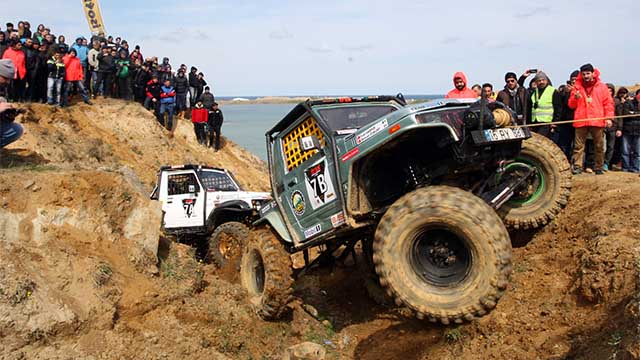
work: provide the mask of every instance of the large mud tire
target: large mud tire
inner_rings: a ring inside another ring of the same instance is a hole
[[[382,218],[376,230],[373,250],[375,269],[380,277],[380,283],[395,300],[396,306],[404,305],[414,312],[417,318],[445,324],[460,323],[485,315],[494,308],[507,287],[511,269],[511,244],[507,231],[498,215],[482,199],[460,189],[447,186],[434,186],[417,190],[405,195],[394,203]],[[444,243],[449,250],[444,252],[447,265],[443,265],[442,251]],[[438,256],[431,256],[433,249]]]
[[[519,230],[537,229],[552,221],[568,202],[570,195],[572,183],[572,176],[570,165],[561,149],[549,139],[534,132],[531,138],[524,140],[521,153],[516,160],[536,168],[539,184],[539,191],[535,191],[532,196],[521,199],[513,198],[502,206],[498,211],[508,229]]]
[[[241,223],[233,221],[224,223],[218,226],[211,235],[208,240],[207,253],[206,259],[215,264],[223,278],[236,283],[239,279],[240,262],[244,248],[249,236],[249,230],[247,226]]]
[[[285,313],[292,294],[293,276],[292,262],[289,254],[270,229],[261,228],[252,231],[242,257],[240,275],[242,285],[247,290],[249,302],[256,313],[264,320],[277,320]]]

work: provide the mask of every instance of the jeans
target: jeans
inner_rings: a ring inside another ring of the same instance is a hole
[[[84,85],[83,81],[67,81],[65,84],[65,88],[63,97],[63,101],[62,105],[67,105],[69,101],[71,91],[74,85],[76,85],[80,94],[81,94],[83,101],[87,103],[89,102],[89,97]]]
[[[63,80],[62,78],[47,78],[47,99],[49,104],[61,104],[60,100]]]
[[[4,147],[9,144],[19,139],[22,135],[24,130],[20,124],[13,122],[7,123],[0,121],[0,147]]]
[[[195,107],[197,90],[196,87],[192,87],[189,87],[190,101],[190,108],[191,108]]]
[[[91,93],[95,96],[101,94],[102,94],[103,90],[101,85],[99,82],[99,73],[96,71],[92,71],[91,76]]]
[[[173,122],[174,108],[175,104],[173,103],[161,103],[160,106],[160,112],[159,110],[160,115],[159,118],[163,120],[165,112],[169,113],[168,114],[168,117],[167,122],[165,126],[168,130],[172,130],[173,128]]]
[[[630,135],[623,133],[622,138],[622,167],[623,171],[626,171],[638,173],[640,172],[640,135]]]
[[[585,144],[588,134],[592,135],[593,140],[595,147],[595,170],[603,170],[605,152],[604,145],[604,127],[583,126],[575,129],[575,144],[573,158],[575,167],[581,169],[583,168],[583,159]]]

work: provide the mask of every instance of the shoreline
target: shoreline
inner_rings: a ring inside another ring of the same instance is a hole
[[[216,100],[217,103],[221,105],[242,105],[265,104],[297,104],[306,101],[307,99],[316,100],[331,99],[335,99],[335,96],[319,97],[298,97],[276,96],[267,96],[254,99],[238,98],[230,100]],[[428,102],[433,100],[431,99],[418,99],[406,98],[407,103]]]

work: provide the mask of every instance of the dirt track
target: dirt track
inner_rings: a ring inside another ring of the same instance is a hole
[[[197,262],[191,247],[159,237],[157,206],[146,199],[158,166],[167,163],[202,162],[231,169],[248,189],[263,190],[268,187],[264,164],[230,142],[218,154],[197,146],[189,123],[181,123],[173,139],[156,125],[152,117],[138,106],[117,101],[100,102],[93,107],[79,105],[62,111],[36,105],[21,121],[26,128],[26,137],[0,155],[0,359],[66,358],[127,359],[187,358],[280,359],[285,348],[306,340],[324,345],[330,358],[391,359],[640,359],[638,290],[640,283],[640,176],[613,172],[602,176],[582,175],[575,178],[571,202],[556,221],[537,234],[514,234],[514,269],[509,290],[489,317],[457,327],[437,326],[402,317],[402,310],[381,308],[367,297],[362,280],[351,261],[314,270],[297,282],[292,314],[282,322],[268,323],[257,320],[245,303],[242,288],[217,277],[214,266]],[[317,320],[303,309],[303,304],[318,309]],[[148,249],[158,245],[158,266]]]

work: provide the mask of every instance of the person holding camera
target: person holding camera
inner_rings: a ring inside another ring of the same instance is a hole
[[[21,125],[14,122],[15,116],[22,112],[21,110],[15,108],[10,104],[6,102],[3,98],[0,98],[0,149],[11,143],[19,139],[23,133],[23,129]],[[14,77],[15,69],[12,61],[8,59],[0,60],[0,87],[6,87]]]

